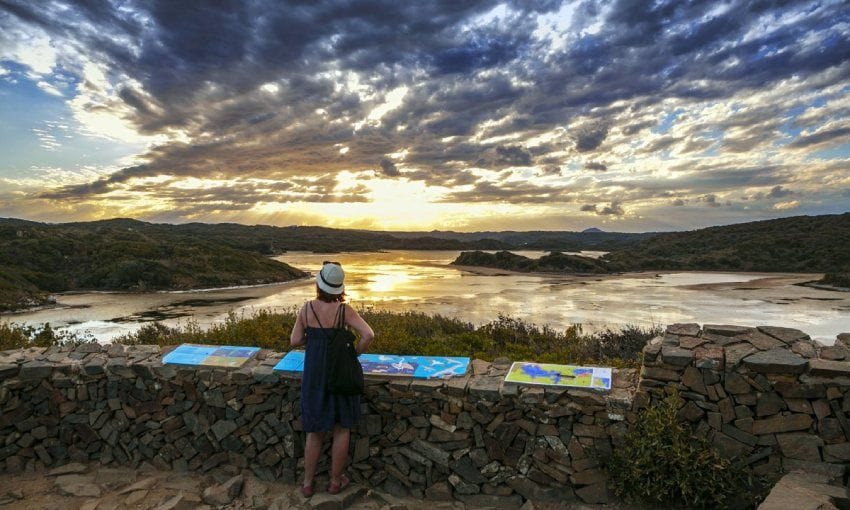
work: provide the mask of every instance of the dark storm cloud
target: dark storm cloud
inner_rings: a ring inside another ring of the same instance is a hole
[[[401,174],[400,173],[397,167],[391,160],[387,158],[383,158],[380,162],[381,171],[385,175],[391,177],[395,177]]]
[[[600,146],[607,136],[609,127],[607,125],[599,124],[598,125],[584,126],[578,129],[575,133],[575,147],[577,151],[582,152],[592,151]]]
[[[823,130],[810,135],[802,136],[789,144],[790,147],[798,149],[830,144],[837,144],[850,142],[850,127]]]
[[[610,203],[607,205],[602,205],[586,204],[581,206],[580,211],[585,212],[592,212],[601,216],[621,216],[625,214],[625,212],[619,202],[615,201]]]
[[[497,157],[497,165],[514,166],[530,166],[533,162],[532,157],[529,151],[523,147],[517,146],[497,146],[495,149]]]
[[[484,1],[318,1],[224,0],[214,3],[161,1],[66,1],[67,9],[19,0],[0,0],[0,29],[9,22],[38,27],[108,68],[126,118],[145,134],[171,134],[178,129],[190,142],[167,142],[142,154],[141,163],[94,182],[44,192],[43,197],[63,199],[107,193],[139,177],[162,175],[180,177],[289,179],[343,171],[374,171],[378,161],[381,174],[450,187],[473,185],[473,189],[448,194],[456,201],[559,202],[569,195],[566,188],[537,187],[527,183],[481,181],[465,169],[473,166],[496,171],[513,166],[568,164],[561,154],[570,150],[591,156],[618,138],[641,136],[664,129],[661,120],[644,114],[667,99],[684,104],[706,100],[723,102],[791,80],[819,76],[821,88],[850,80],[850,32],[843,27],[850,19],[850,8],[841,3],[732,1],[725,11],[712,2],[585,1],[576,5],[563,47],[534,38],[535,14],[557,11],[563,2],[512,1],[505,13],[483,18],[496,4]],[[778,140],[781,120],[767,104],[763,110],[743,109],[717,125],[724,152],[745,155],[763,149]],[[735,186],[777,186],[777,172],[745,169],[716,172],[708,167],[679,186],[687,196],[707,196]],[[716,139],[662,132],[638,152],[699,153],[717,143]],[[838,127],[802,134],[786,144],[789,149],[806,150],[844,142],[850,129]],[[364,121],[384,103],[387,91],[407,86],[403,100],[376,120]],[[532,146],[525,140],[563,128],[563,139]],[[594,210],[600,214],[623,215],[622,205],[615,201]],[[384,155],[406,150],[403,173]],[[660,193],[638,180],[637,193]],[[584,168],[604,172],[605,164],[591,161]],[[622,180],[597,185],[623,186]],[[599,21],[598,31],[585,30]]]
[[[588,170],[599,171],[597,172],[602,172],[606,171],[608,167],[605,163],[592,161],[585,163],[584,168]]]
[[[788,196],[794,194],[794,192],[790,190],[784,188],[780,184],[772,188],[766,195],[769,198],[779,198]]]
[[[480,180],[469,190],[452,192],[442,199],[443,202],[458,202],[462,203],[483,202],[490,202],[494,201],[520,204],[551,203],[570,202],[569,192],[573,191],[569,187],[547,186],[539,186],[525,181],[521,182],[516,181],[504,182],[497,184]]]

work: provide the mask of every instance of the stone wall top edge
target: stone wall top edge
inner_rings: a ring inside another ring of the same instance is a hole
[[[152,345],[126,346],[112,346],[96,344],[83,344],[72,348],[66,346],[0,351],[0,383],[14,379],[25,382],[68,377],[149,378],[164,380],[185,377],[190,374],[202,381],[243,384],[252,383],[276,384],[300,381],[301,373],[273,370],[274,365],[285,353],[263,349],[241,367],[217,367],[163,364],[162,359],[174,346],[161,347]],[[444,379],[417,379],[392,376],[366,375],[366,386],[383,385],[391,388],[419,393],[432,393],[438,390],[454,397],[467,396],[477,399],[498,400],[522,395],[530,402],[534,400],[533,394],[539,394],[541,401],[565,397],[571,400],[585,402],[589,405],[607,405],[609,400],[616,406],[622,407],[624,401],[629,400],[637,385],[637,369],[612,369],[612,390],[571,387],[551,387],[505,383],[504,378],[509,365],[488,362],[476,359],[470,366],[470,372],[463,376]]]

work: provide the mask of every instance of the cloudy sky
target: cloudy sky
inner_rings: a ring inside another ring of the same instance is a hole
[[[158,222],[232,222],[282,225],[303,224],[377,229],[574,230],[592,226],[619,231],[678,230],[794,215],[850,211],[850,5],[842,1],[596,1],[516,0],[507,2],[443,0],[298,1],[250,0],[187,2],[168,0],[0,0],[0,216],[58,222],[123,216]]]

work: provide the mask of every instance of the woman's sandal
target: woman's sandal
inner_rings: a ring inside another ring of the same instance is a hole
[[[350,479],[345,475],[341,475],[340,482],[332,482],[328,485],[327,492],[330,494],[337,494],[346,488],[350,485]]]
[[[314,486],[315,485],[312,484],[308,485],[302,485],[300,490],[303,497],[308,498],[312,497],[313,496],[315,492]]]

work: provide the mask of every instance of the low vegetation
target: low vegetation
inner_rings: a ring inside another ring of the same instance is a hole
[[[419,355],[462,356],[491,360],[501,356],[516,360],[578,364],[589,363],[619,366],[636,366],[641,350],[646,341],[660,333],[660,328],[644,328],[629,326],[620,331],[606,331],[594,334],[583,334],[579,326],[560,331],[504,316],[478,327],[456,319],[414,312],[399,313],[369,309],[360,312],[378,333],[372,348],[372,352]],[[182,327],[168,327],[160,323],[148,323],[136,332],[115,339],[114,343],[170,345],[194,343],[256,346],[281,351],[289,351],[289,337],[295,318],[295,310],[282,313],[261,311],[247,317],[231,314],[222,322],[203,330],[194,322]],[[47,337],[37,329],[4,324],[0,330],[0,350],[35,345],[43,346],[62,341],[81,340],[76,338],[61,338],[54,333]]]
[[[850,273],[850,212],[839,215],[803,216],[706,228],[693,231],[661,234],[632,245],[626,249],[612,252],[604,256],[604,260],[610,262],[612,269],[620,271],[651,270],[720,270],[729,271]]]
[[[119,222],[104,222],[98,228],[22,223],[0,223],[0,312],[47,304],[49,293],[79,290],[102,290],[135,291],[190,289],[268,283],[291,280],[307,274],[302,271],[254,252],[236,249],[217,242],[214,237],[206,238],[162,236],[137,230],[131,224]]]
[[[836,287],[846,288],[850,288],[850,271],[842,273],[828,273],[818,282],[828,285]]]
[[[575,255],[570,255],[559,252],[552,252],[537,259],[529,258],[506,251],[500,251],[496,253],[488,253],[479,251],[463,252],[452,263],[453,265],[491,267],[506,270],[522,272],[537,272],[583,274],[600,274],[610,272],[605,264],[592,258]]]
[[[607,461],[613,491],[626,501],[645,503],[653,507],[724,508],[750,508],[758,496],[758,484],[745,469],[725,458],[703,438],[694,435],[690,427],[679,418],[678,413],[683,402],[676,393],[642,411],[621,444]]]

